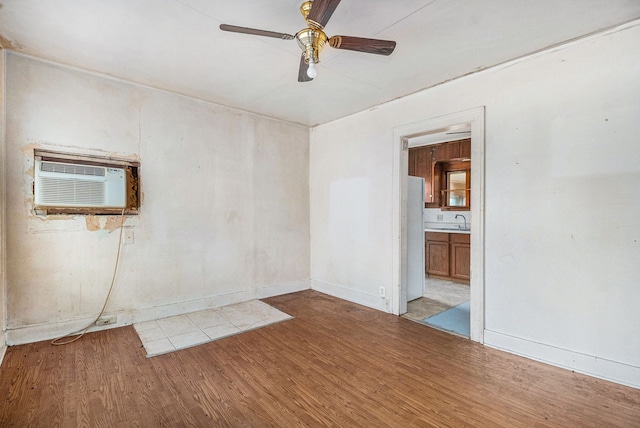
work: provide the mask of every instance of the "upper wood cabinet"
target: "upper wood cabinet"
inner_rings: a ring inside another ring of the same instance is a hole
[[[439,199],[439,187],[435,181],[440,181],[439,172],[436,174],[434,170],[435,164],[433,160],[433,146],[421,146],[423,147],[409,148],[409,160],[408,175],[424,178],[425,190],[424,200],[425,202],[425,207],[432,207],[437,206]]]
[[[452,159],[457,159],[460,155],[460,146],[459,142],[448,142],[450,143],[439,144],[433,146],[433,162],[444,161],[448,161]]]
[[[419,148],[415,149],[411,148],[408,152],[408,175],[411,176],[417,176],[415,172],[415,164],[416,152]]]
[[[471,153],[471,139],[462,140],[444,143],[431,146],[433,149],[433,161],[437,162],[441,161],[448,162],[453,160],[470,159]]]
[[[470,139],[466,139],[457,141],[418,147],[409,149],[409,175],[425,178],[425,207],[430,208],[438,208],[447,204],[442,204],[443,199],[441,193],[445,184],[443,180],[443,165],[449,162],[470,159],[471,143]]]
[[[460,141],[460,158],[463,159],[470,159],[471,157],[471,139],[467,139],[465,140]]]
[[[436,203],[436,198],[438,195],[434,188],[434,165],[431,145],[409,149],[409,175],[412,176],[421,177],[425,179],[425,204],[427,205]]]

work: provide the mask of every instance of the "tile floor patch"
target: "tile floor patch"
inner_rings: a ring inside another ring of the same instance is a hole
[[[401,316],[419,322],[424,319],[445,311],[462,303],[470,300],[470,286],[465,284],[456,283],[451,281],[434,278],[426,277],[423,297],[410,302],[408,302],[407,313]]]
[[[167,337],[170,337],[190,332],[196,330],[197,326],[191,320],[187,315],[176,316],[157,320],[160,327],[163,330]]]
[[[163,339],[167,337],[163,330],[159,327],[150,329],[140,331],[136,329],[138,334],[140,338],[143,343]]]
[[[200,311],[192,313],[133,324],[135,329],[146,351],[148,357],[159,355],[191,347],[279,322],[292,318],[291,316],[259,300],[250,301],[224,307]]]
[[[203,330],[205,334],[214,340],[213,338],[223,338],[243,332],[239,328],[229,323],[226,324],[210,327]]]
[[[229,322],[218,312],[211,310],[206,310],[188,314],[188,315],[191,320],[199,327],[203,329],[210,327],[227,324]]]

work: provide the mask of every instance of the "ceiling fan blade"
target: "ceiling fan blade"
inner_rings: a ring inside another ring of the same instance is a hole
[[[339,4],[341,0],[314,0],[309,14],[306,19],[310,26],[317,29],[321,29],[324,28],[331,17],[333,13]]]
[[[220,29],[224,31],[254,35],[276,38],[286,40],[290,40],[294,39],[294,36],[289,34],[269,31],[244,27],[234,26],[233,25],[221,24]]]
[[[303,55],[302,53],[300,62],[298,78],[298,82],[306,82],[311,81],[314,79],[310,77],[309,77],[307,73],[308,68],[308,64],[306,63],[304,57],[304,53]]]
[[[397,42],[384,40],[363,38],[348,36],[334,36],[329,39],[329,44],[336,49],[342,49],[356,51],[373,54],[384,55],[390,55],[394,50]]]

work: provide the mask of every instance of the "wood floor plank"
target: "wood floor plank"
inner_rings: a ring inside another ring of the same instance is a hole
[[[640,426],[640,391],[497,351],[409,320],[376,311],[310,290],[266,299],[267,303],[295,317],[290,320],[188,349],[148,359],[132,326],[88,334],[73,344],[54,348],[47,342],[9,347],[0,371],[0,427],[47,426],[137,427],[162,426],[278,427],[315,426],[357,427],[365,426],[416,427],[432,426],[553,427],[623,427]]]

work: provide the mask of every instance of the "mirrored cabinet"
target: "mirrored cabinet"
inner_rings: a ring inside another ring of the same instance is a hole
[[[469,210],[470,206],[470,181],[471,161],[453,161],[440,164],[441,174],[440,182],[442,185],[440,191],[441,195],[440,202],[440,208],[446,210]]]
[[[446,205],[453,207],[461,207],[467,205],[467,199],[466,195],[467,187],[467,173],[464,171],[448,171],[446,174],[446,187],[445,192],[449,192],[445,195],[447,199]]]

